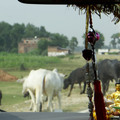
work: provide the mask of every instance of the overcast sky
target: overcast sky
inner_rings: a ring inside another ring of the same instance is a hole
[[[79,16],[79,11],[74,9],[72,8],[74,7],[68,7],[65,5],[36,5],[24,4],[17,1],[19,0],[1,0],[0,5],[0,22],[3,21],[4,21],[12,25],[15,23],[22,23],[26,24],[30,23],[36,26],[36,27],[45,26],[46,30],[49,32],[54,33],[58,33],[66,35],[70,40],[73,36],[77,37],[78,40],[80,45],[83,45],[83,41],[82,36],[85,32],[85,21],[86,17],[84,14],[80,14]],[[116,25],[114,25],[114,22],[111,22],[113,18],[113,15],[107,16],[103,14],[101,19],[96,15],[94,15],[92,16],[93,20],[93,28],[99,31],[104,34],[105,40],[105,44],[108,45],[111,40],[111,35],[116,33],[120,32],[120,23]]]

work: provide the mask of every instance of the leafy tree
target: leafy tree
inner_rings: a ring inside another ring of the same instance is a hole
[[[44,52],[44,54],[47,55],[46,50],[47,50],[49,43],[48,39],[43,38],[39,40],[38,43],[38,51],[41,56]],[[46,54],[45,54],[45,53],[46,53]]]
[[[118,43],[120,46],[120,36],[118,39]]]
[[[104,35],[100,32],[96,30],[97,34],[98,32],[100,36],[100,39],[95,43],[95,47],[97,51],[98,49],[103,47],[104,46],[104,42],[105,40]]]
[[[31,24],[30,23],[26,25],[22,24],[15,23],[14,25],[11,25],[5,22],[0,22],[0,51],[13,52],[17,52],[18,50],[18,44],[22,39],[23,38],[34,38],[36,35],[38,38],[43,38],[44,40],[44,41],[41,39],[41,42],[38,42],[39,52],[41,55],[44,49],[45,51],[48,45],[64,47],[68,46],[69,42],[68,38],[66,36],[62,35],[61,35],[58,33],[53,33],[55,34],[46,31],[45,27],[43,26],[39,27],[41,28],[35,26]],[[37,53],[37,50],[35,50],[35,53]],[[34,52],[33,50],[32,54]],[[46,52],[43,53],[46,54]]]
[[[6,52],[10,51],[11,45],[10,32],[10,31],[12,27],[12,26],[5,22],[1,22],[0,25],[0,51],[6,51]]]
[[[25,27],[24,23],[23,25],[22,23],[21,25],[17,23],[13,25],[10,33],[10,38],[12,42],[11,43],[11,52],[15,52],[19,51],[17,50],[18,48],[18,44],[21,40],[23,38]]]
[[[53,33],[55,34],[51,34],[49,38],[50,38],[51,42],[50,40],[50,45],[52,46],[56,46],[63,47],[63,48],[68,46],[69,42],[68,38],[66,36],[62,35],[61,35],[58,33]]]
[[[41,26],[39,32],[39,37],[49,37],[49,35],[50,33],[46,31],[45,27],[43,26]]]
[[[97,30],[95,30],[98,34],[99,32],[100,38],[95,44],[95,49],[97,50],[103,47],[104,45],[104,43],[105,39],[103,34]],[[85,35],[84,33],[82,37],[84,40],[85,40]],[[90,47],[90,45],[88,44],[89,49]],[[86,41],[82,42],[85,44],[85,42]]]
[[[114,49],[115,48],[116,48],[117,43],[119,47],[120,43],[120,33],[115,33],[117,34],[114,34],[111,36],[112,40],[111,39],[110,43]]]
[[[76,46],[77,48],[78,42],[76,37],[72,37],[72,38],[69,43],[69,47],[70,47],[73,52]]]
[[[116,48],[116,44],[117,44],[115,40],[111,40],[110,44],[111,44],[113,48]]]
[[[23,37],[26,38],[33,38],[38,35],[39,35],[39,28],[34,26],[35,25],[33,25],[29,23],[30,24],[27,24],[25,28],[24,35]]]

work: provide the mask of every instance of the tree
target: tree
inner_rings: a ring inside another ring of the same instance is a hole
[[[10,31],[12,27],[11,25],[5,22],[1,22],[0,25],[0,51],[6,51],[6,52],[10,51],[11,47],[11,42],[10,35]]]
[[[39,37],[49,37],[49,35],[50,33],[46,31],[45,27],[43,26],[41,26],[39,32]]]
[[[116,44],[117,44],[115,40],[113,40],[115,39],[111,40],[110,44],[111,44],[113,48],[116,48]]]
[[[116,48],[117,43],[119,47],[120,43],[120,33],[115,33],[117,34],[114,34],[111,36],[112,40],[111,39],[110,44],[114,47],[112,48]]]
[[[40,46],[39,49],[41,51],[43,50],[42,45],[42,43],[44,48],[46,43],[47,46],[48,44],[53,46],[66,47],[68,46],[69,42],[68,38],[64,35],[60,35],[59,33],[53,33],[55,34],[46,31],[45,27],[43,26],[40,27],[40,28],[33,25],[29,23],[27,25],[15,23],[14,25],[11,25],[5,22],[0,22],[0,51],[13,52],[17,52],[18,50],[18,43],[21,42],[22,38],[34,38],[36,36],[39,38],[47,39],[43,42],[42,41],[44,40],[41,40],[41,45],[38,46]],[[45,51],[44,53],[46,53]]]
[[[100,36],[100,39],[95,43],[95,47],[97,51],[98,49],[103,47],[104,46],[104,42],[105,40],[104,35],[100,32],[96,30],[97,34],[98,32]]]
[[[11,52],[17,52],[18,50],[18,44],[21,40],[22,39],[24,34],[25,26],[24,24],[19,24],[17,23],[13,25],[12,28],[10,32],[11,46]]]
[[[39,40],[38,43],[38,51],[40,55],[47,55],[47,50],[49,43],[48,39],[44,38],[43,38]]]
[[[69,47],[70,47],[73,52],[76,46],[77,48],[78,42],[76,37],[72,37],[72,38],[69,43]]]
[[[117,42],[119,46],[120,49],[120,38],[119,36],[118,42]]]
[[[99,32],[100,38],[95,44],[95,49],[97,50],[103,47],[104,45],[104,43],[105,39],[103,34],[97,30],[95,30],[98,34]],[[83,39],[85,40],[85,35],[84,33],[82,37]],[[89,43],[88,46],[89,47],[90,47]],[[84,40],[84,44],[85,44],[85,42]]]
[[[68,46],[69,42],[67,37],[63,35],[61,35],[58,33],[53,33],[55,34],[50,34],[50,38],[49,36],[50,40],[50,45],[53,46],[66,47]]]
[[[38,35],[39,35],[39,28],[34,26],[35,25],[33,25],[29,23],[29,24],[26,25],[24,32],[24,36],[22,37],[27,38],[33,38]]]

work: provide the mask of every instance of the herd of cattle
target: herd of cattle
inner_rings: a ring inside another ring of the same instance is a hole
[[[53,69],[52,71],[44,69],[32,70],[27,77],[17,80],[17,82],[19,82],[23,84],[23,88],[22,92],[24,96],[28,96],[28,92],[31,97],[31,101],[30,110],[32,110],[35,112],[42,111],[42,104],[47,97],[47,107],[52,113],[53,109],[52,101],[55,95],[58,99],[59,108],[61,111],[61,90],[63,89],[67,89],[69,85],[70,87],[70,91],[68,95],[69,97],[71,94],[71,92],[73,88],[74,84],[79,84],[81,90],[81,83],[84,83],[84,87],[82,91],[79,93],[85,93],[86,85],[86,65],[81,68],[78,68],[72,71],[68,77],[66,79],[64,74],[58,72],[57,69]],[[100,81],[101,79],[103,95],[105,95],[108,90],[109,86],[109,82],[115,80],[116,82],[119,80],[120,76],[120,61],[116,60],[117,59],[112,60],[108,59],[104,59],[106,60],[103,60],[98,63],[97,63],[98,77]],[[90,69],[89,67],[90,74],[90,78],[93,79],[94,79],[94,74],[92,66],[92,64],[90,64]]]
[[[23,78],[25,79],[18,80],[18,82],[23,82],[23,88],[22,93],[23,93],[25,97],[28,91],[31,97],[31,102],[30,109],[37,112],[40,111],[42,111],[42,104],[44,100],[44,97],[47,97],[48,98],[48,102],[47,106],[48,108],[51,112],[53,111],[53,107],[52,102],[54,96],[57,96],[59,105],[59,109],[61,110],[61,91],[63,87],[64,77],[65,77],[62,73],[58,73],[57,69],[55,69],[52,71],[44,69],[40,69],[36,70],[32,70],[27,77]]]
[[[114,82],[113,81],[114,79],[116,83],[119,80],[120,76],[120,61],[119,61],[116,59],[111,60],[109,59],[104,59],[106,60],[101,60],[98,64],[97,62],[96,68],[98,72],[97,72],[98,74],[98,78],[101,82],[102,83],[102,87],[103,95],[105,95],[108,90],[110,81]],[[82,82],[84,83],[84,87],[82,92],[80,93],[85,93],[86,83],[86,77],[85,79],[86,75],[85,76],[86,72],[86,65],[81,68],[78,68],[71,72],[69,76],[69,77],[64,80],[64,89],[68,88],[69,85],[71,85],[70,91],[68,95],[69,97],[70,95],[72,90],[75,83],[78,83],[80,87]],[[91,79],[94,79],[94,73],[93,69],[92,64],[88,65],[90,66],[89,69],[89,74]]]

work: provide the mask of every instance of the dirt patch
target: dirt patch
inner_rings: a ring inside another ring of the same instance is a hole
[[[63,112],[77,112],[82,110],[86,110],[88,107],[88,99],[86,94],[81,95],[77,95],[73,94],[69,97],[62,95],[62,102],[61,100],[62,104],[62,108]],[[21,103],[12,105],[8,106],[10,105],[4,105],[4,103],[1,107],[1,109],[6,110],[8,112],[33,112],[29,110],[30,105],[31,101],[30,99],[28,100],[27,100]],[[58,111],[58,101],[56,96],[53,101],[53,105],[54,109],[57,109]],[[49,112],[47,109],[47,103],[46,101],[43,105],[43,109],[42,107],[43,112]]]
[[[0,70],[0,81],[14,81],[18,79],[18,78],[14,76],[9,74],[6,72],[2,70]]]

